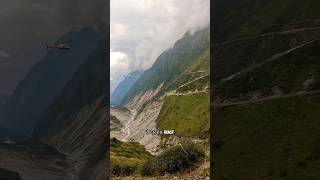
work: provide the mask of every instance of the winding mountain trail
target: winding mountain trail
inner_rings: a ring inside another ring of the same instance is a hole
[[[245,37],[233,40],[221,42],[215,43],[212,46],[214,47],[223,45],[227,45],[235,43],[242,41],[246,41],[247,40],[259,38],[269,36],[273,36],[277,34],[287,34],[300,32],[304,31],[319,30],[320,30],[320,27],[311,27],[309,28],[301,28],[289,30],[274,32],[273,32],[262,34],[250,36]]]
[[[249,72],[259,67],[260,67],[265,64],[273,61],[276,60],[281,57],[289,54],[295,51],[296,50],[320,40],[320,38],[318,38],[306,42],[294,47],[287,50],[283,52],[275,54],[271,57],[260,63],[253,65],[249,66],[245,69],[230,76],[221,80],[220,82],[228,81],[239,75]]]
[[[213,104],[213,107],[223,107],[230,106],[243,105],[253,103],[257,103],[261,102],[268,101],[276,99],[286,98],[299,96],[310,95],[320,94],[320,90],[318,90],[316,91],[300,92],[291,94],[281,95],[270,96],[268,97],[257,99],[245,101],[231,102],[227,103],[223,103],[217,104],[219,103]]]
[[[197,91],[198,90],[190,92],[184,93],[176,93],[170,92],[172,93],[167,93],[167,96],[183,96],[195,94],[199,93],[203,93],[210,92],[210,90],[205,90]]]
[[[210,70],[200,70],[196,71],[192,71],[190,72],[191,74],[196,73],[201,73],[210,72]]]
[[[192,83],[207,76],[211,74],[207,74],[205,75],[204,75],[195,79],[185,83],[185,84],[180,85],[177,89],[184,87],[187,85]]]

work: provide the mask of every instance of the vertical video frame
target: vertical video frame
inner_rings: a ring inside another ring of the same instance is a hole
[[[166,179],[176,178],[183,179],[210,179],[210,69],[210,0],[173,0],[155,1],[133,0],[111,0],[110,29],[110,158],[110,169],[111,179],[149,178]]]

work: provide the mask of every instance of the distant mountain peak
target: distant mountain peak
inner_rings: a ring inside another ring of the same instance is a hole
[[[121,103],[123,99],[126,95],[127,93],[134,84],[140,77],[143,73],[143,71],[139,69],[140,70],[135,70],[129,73],[128,74],[119,84],[116,88],[111,95],[111,104],[118,106],[120,106]]]

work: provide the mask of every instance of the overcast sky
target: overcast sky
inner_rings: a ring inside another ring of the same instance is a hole
[[[111,0],[111,17],[110,26],[111,34],[110,51],[111,60],[110,64],[111,68],[111,75],[110,80],[112,92],[119,82],[131,71],[141,69],[145,70],[151,66],[159,55],[166,49],[171,48],[175,41],[181,38],[185,32],[189,30],[193,31],[209,25],[210,19],[210,0]]]
[[[10,95],[18,83],[33,65],[44,57],[46,53],[45,42],[52,43],[54,42],[73,26],[89,26],[106,20],[106,8],[107,0],[0,0],[0,85],[0,97],[4,95],[6,96]]]

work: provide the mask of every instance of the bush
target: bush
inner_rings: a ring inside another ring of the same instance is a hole
[[[139,174],[141,171],[144,161],[136,158],[129,158],[125,157],[117,156],[112,153],[111,156],[111,166],[110,171],[113,177],[114,176],[129,176],[135,174]]]
[[[146,160],[152,157],[152,156],[143,146],[136,142],[122,142],[119,140],[115,138],[111,138],[110,143],[110,152],[111,166],[110,171],[113,177],[114,176],[129,176],[135,174],[140,174],[143,165]]]
[[[111,167],[111,171],[112,175],[117,176],[128,176],[133,174],[136,170],[133,166],[130,166],[125,164],[123,165],[115,164],[115,165]]]
[[[174,174],[179,172],[180,173],[189,170],[193,169],[198,163],[203,161],[205,157],[205,155],[204,151],[197,147],[194,143],[189,142],[187,143],[183,143],[180,145],[175,146],[166,150],[158,156],[150,160],[146,161],[144,165],[143,164],[142,174],[145,175],[162,175],[166,173]]]

